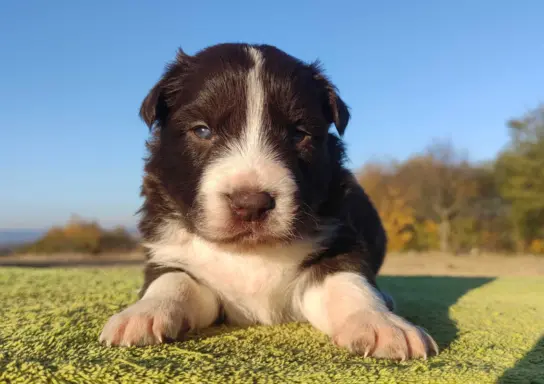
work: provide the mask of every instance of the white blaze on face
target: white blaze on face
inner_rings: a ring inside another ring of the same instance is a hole
[[[263,59],[261,54],[255,48],[249,48],[249,53],[254,63],[253,67],[249,72],[247,78],[247,84],[246,95],[247,99],[246,120],[246,126],[244,132],[244,136],[241,142],[241,153],[246,156],[246,160],[257,159],[261,156],[265,156],[269,155],[262,136],[264,105],[265,96],[261,76],[263,65]]]
[[[231,215],[229,207],[224,195],[242,189],[251,189],[270,193],[275,199],[277,206],[269,213],[266,224],[266,230],[269,235],[278,236],[284,236],[290,233],[295,208],[294,195],[296,191],[296,184],[292,174],[267,142],[265,122],[265,91],[262,81],[262,75],[264,59],[261,53],[255,48],[248,48],[248,54],[253,63],[253,67],[248,71],[246,83],[246,119],[245,124],[238,139],[230,144],[223,155],[214,160],[207,168],[200,183],[199,198],[203,207],[204,222],[200,224],[200,228],[209,235],[213,237],[229,237],[229,231],[231,220]]]

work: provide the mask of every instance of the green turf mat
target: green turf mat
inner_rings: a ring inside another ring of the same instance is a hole
[[[394,295],[398,303],[398,312],[429,330],[441,348],[441,354],[426,361],[393,362],[353,356],[329,343],[326,337],[306,324],[289,324],[273,327],[254,327],[247,329],[217,327],[183,342],[155,347],[107,348],[97,344],[98,336],[107,318],[134,300],[142,278],[139,267],[113,268],[35,269],[0,268],[0,383],[43,383],[47,382],[100,383],[363,383],[544,383],[544,278],[381,277],[380,284]]]

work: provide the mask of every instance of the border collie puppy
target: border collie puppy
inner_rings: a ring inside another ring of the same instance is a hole
[[[392,359],[424,358],[439,351],[436,343],[424,330],[393,313],[393,300],[376,286],[376,276],[382,264],[386,248],[386,237],[378,213],[353,175],[344,165],[344,150],[341,139],[349,120],[348,108],[317,63],[307,64],[272,46],[228,43],[211,46],[192,56],[181,51],[143,101],[139,114],[151,130],[142,189],[144,199],[139,226],[148,253],[140,299],[109,319],[99,337],[108,346],[150,345],[180,339],[185,333],[207,327],[217,322],[240,325],[263,324],[271,325],[291,321],[306,321],[329,336],[335,344],[361,355]],[[333,123],[339,135],[327,132]]]

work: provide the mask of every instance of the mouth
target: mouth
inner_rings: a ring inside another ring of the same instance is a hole
[[[249,223],[232,223],[226,228],[221,231],[201,231],[200,235],[209,241],[226,245],[241,245],[250,246],[283,242],[289,240],[286,236],[273,233],[267,227],[266,223],[260,222],[251,222]]]
[[[223,237],[222,242],[235,243],[250,243],[269,242],[272,237],[267,231],[263,223],[244,223],[243,225],[239,224],[235,224],[231,226],[231,230],[227,231]]]

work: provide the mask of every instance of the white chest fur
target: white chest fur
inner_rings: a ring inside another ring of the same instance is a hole
[[[233,248],[215,245],[200,238],[188,234],[177,226],[177,231],[172,232],[172,227],[162,233],[166,235],[158,242],[146,244],[152,253],[152,261],[158,264],[181,268],[212,289],[220,298],[229,322],[242,325],[257,323],[270,324],[299,319],[298,311],[293,307],[293,291],[297,282],[298,268],[302,259],[315,249],[315,243],[303,242],[287,245],[265,246],[242,252]]]

